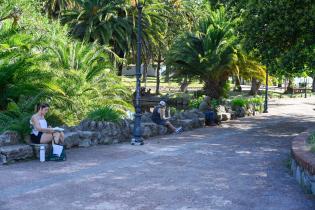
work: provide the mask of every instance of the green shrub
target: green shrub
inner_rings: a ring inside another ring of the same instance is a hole
[[[0,112],[0,133],[6,131],[14,131],[18,133],[23,137],[31,131],[30,128],[30,124],[29,122],[32,114],[24,109],[14,102],[10,102],[9,104],[8,102],[7,110],[5,111]]]
[[[224,98],[228,98],[229,97],[229,93],[231,89],[231,85],[230,81],[228,81],[224,84],[222,96]]]
[[[211,108],[214,110],[218,109],[217,108],[220,104],[219,100],[217,99],[212,99],[211,102]]]
[[[248,100],[244,98],[236,98],[232,100],[231,103],[232,107],[237,107],[237,106],[241,107],[245,107],[248,103]]]
[[[201,96],[195,99],[190,100],[189,103],[189,108],[193,108],[191,109],[195,108],[198,109],[201,103],[204,99],[204,96]]]
[[[124,114],[114,109],[113,107],[109,106],[105,106],[100,108],[99,108],[92,111],[88,114],[87,118],[91,120],[98,121],[105,121],[116,122],[120,120],[122,117],[123,115]]]
[[[262,105],[264,103],[264,99],[261,97],[256,97],[248,99],[248,103],[251,103],[257,105]]]

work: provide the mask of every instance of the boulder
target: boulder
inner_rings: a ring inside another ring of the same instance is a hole
[[[235,108],[236,116],[239,117],[245,117],[245,115],[246,113],[244,108],[243,107],[239,107],[239,106]]]
[[[1,134],[0,135],[0,146],[5,146],[19,144],[20,136],[18,133],[11,131],[7,131]]]
[[[31,146],[24,144],[17,144],[19,145],[14,145],[4,146],[0,147],[0,160],[3,164],[7,164],[8,163],[13,162],[16,160],[22,160],[32,158],[34,157],[33,150]]]
[[[166,135],[168,131],[168,129],[164,126],[162,125],[158,125],[158,135]]]
[[[221,105],[219,105],[216,110],[217,110],[217,113],[226,113],[226,109],[225,106]]]
[[[192,130],[193,128],[193,120],[189,119],[185,119],[183,120],[179,120],[179,123],[181,127],[182,127],[184,131]]]
[[[90,147],[92,144],[91,139],[84,139],[80,140],[78,147],[79,146],[80,147]]]
[[[33,145],[29,145],[32,147],[34,156],[35,156],[35,158],[39,159],[40,157],[40,147],[41,145],[45,146],[45,155],[46,159],[50,154],[51,150],[51,144],[31,144]]]
[[[79,132],[73,132],[65,133],[65,144],[66,148],[70,148],[75,146],[79,146],[80,140]]]

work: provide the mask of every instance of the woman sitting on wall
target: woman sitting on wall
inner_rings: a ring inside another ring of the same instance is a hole
[[[53,139],[55,144],[63,144],[64,142],[64,133],[61,131],[57,131],[57,130],[50,127],[45,119],[45,115],[49,110],[49,105],[45,103],[41,104],[38,104],[36,108],[37,113],[32,116],[30,121],[31,129],[32,127],[31,136],[30,134],[32,143],[39,144],[45,144],[50,143]]]

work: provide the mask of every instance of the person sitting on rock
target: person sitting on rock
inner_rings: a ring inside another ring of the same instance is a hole
[[[155,107],[151,118],[153,122],[159,125],[161,125],[169,127],[173,132],[178,133],[182,131],[182,127],[177,128],[172,125],[166,118],[165,116],[166,104],[164,101],[160,101],[158,105]]]
[[[206,96],[199,106],[199,110],[205,114],[205,124],[208,125],[216,125],[215,122],[215,114],[211,106],[211,98],[208,96]]]
[[[32,116],[30,121],[31,129],[32,127],[31,135],[30,135],[32,143],[37,144],[45,144],[50,143],[53,139],[55,144],[64,143],[64,133],[60,131],[57,131],[50,127],[47,122],[44,116],[48,112],[49,108],[49,105],[45,103],[41,104],[38,104],[36,108],[37,113]]]

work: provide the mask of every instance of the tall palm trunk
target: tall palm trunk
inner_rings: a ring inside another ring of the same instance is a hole
[[[211,97],[212,98],[219,99],[222,95],[224,91],[223,92],[224,85],[226,81],[227,80],[223,80],[219,81],[218,79],[209,78],[211,79],[206,80],[205,83],[204,88],[206,95]]]
[[[117,65],[118,69],[117,75],[119,76],[122,76],[123,63],[118,63],[118,67]],[[124,58],[124,53],[121,49],[118,54],[118,55],[120,58]]]
[[[312,86],[312,92],[315,92],[315,75],[311,78],[313,79]]]
[[[235,78],[235,84],[234,91],[241,92],[242,90],[242,88],[240,83],[240,79],[237,75]]]
[[[189,84],[188,80],[188,76],[187,75],[184,77],[184,81],[181,83],[180,88],[181,93],[182,92],[186,92]]]
[[[257,95],[259,88],[261,84],[261,81],[257,80],[254,76],[252,79],[251,85],[251,89],[249,93],[249,95],[253,95],[253,96]]]
[[[157,95],[160,94],[160,90],[159,92],[160,86],[160,70],[161,58],[161,54],[159,50],[157,65],[157,70],[156,85],[156,93]]]
[[[147,77],[148,65],[146,60],[145,59],[143,66],[143,73],[142,82],[145,83],[145,89],[147,85]]]
[[[165,75],[165,79],[164,80],[166,83],[169,82],[170,78],[170,70],[168,65],[166,66]]]
[[[292,78],[289,78],[289,82],[287,88],[285,92],[287,94],[292,94],[293,92],[293,82]]]

